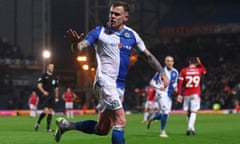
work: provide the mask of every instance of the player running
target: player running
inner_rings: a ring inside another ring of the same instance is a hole
[[[188,137],[190,134],[195,135],[195,124],[197,113],[200,108],[200,92],[201,94],[200,88],[200,84],[201,76],[205,74],[206,74],[206,69],[201,63],[200,59],[195,57],[189,59],[189,66],[182,69],[180,73],[178,84],[178,94],[177,101],[181,103],[184,99],[183,106],[183,110],[188,112],[188,126],[186,134]],[[183,95],[182,97],[182,93],[183,91]]]
[[[151,117],[149,118],[147,126],[148,130],[150,128],[150,124],[155,120],[161,120],[161,124],[160,137],[166,138],[168,136],[166,132],[166,128],[167,122],[172,105],[172,98],[173,92],[177,92],[177,82],[179,73],[178,72],[173,66],[174,64],[174,58],[171,56],[166,56],[165,59],[165,65],[164,70],[166,74],[170,81],[169,86],[165,88],[163,82],[159,80],[159,78],[161,75],[161,73],[157,72],[154,76],[151,81],[151,85],[156,89],[156,100],[158,103],[160,107],[160,111]]]

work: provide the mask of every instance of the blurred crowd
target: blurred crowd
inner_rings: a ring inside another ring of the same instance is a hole
[[[15,59],[23,59],[24,57],[24,55],[22,53],[20,48],[16,46],[14,46],[10,43],[4,39],[2,38],[0,38],[0,58],[2,59],[6,58]]]
[[[36,65],[37,63],[37,62],[34,57],[35,56],[27,56],[23,54],[21,47],[17,46],[16,46],[12,44],[8,41],[5,39],[0,37],[0,64],[19,64]]]

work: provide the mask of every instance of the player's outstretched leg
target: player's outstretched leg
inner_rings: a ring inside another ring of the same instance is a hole
[[[64,121],[68,121],[67,120],[61,117],[60,117],[56,119],[56,123],[57,127],[55,133],[54,137],[55,135],[55,141],[58,142],[60,141],[62,135],[65,131],[64,125]]]
[[[66,131],[73,130],[77,130],[85,133],[92,134],[98,134],[96,128],[96,126],[97,122],[93,120],[87,120],[76,122],[70,122],[65,119],[61,117],[60,117],[56,119],[56,122],[57,128],[55,132],[55,141],[58,142],[60,141],[62,134],[66,132]]]

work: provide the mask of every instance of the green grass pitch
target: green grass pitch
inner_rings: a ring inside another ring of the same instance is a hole
[[[175,114],[170,115],[167,127],[167,132],[170,138],[159,138],[159,121],[156,121],[152,124],[150,129],[146,129],[146,125],[140,123],[143,116],[140,114],[134,114],[130,115],[127,115],[127,127],[125,131],[126,144],[240,144],[240,114],[228,114],[224,115],[218,114],[199,114],[197,118],[196,131],[198,135],[192,136],[186,136],[185,133],[187,124],[185,115],[181,115]],[[26,116],[20,116],[18,117],[0,117],[0,144],[52,144],[56,143],[54,140],[53,133],[46,133],[45,128],[46,119],[43,120],[38,132],[33,131],[33,126],[37,118],[30,118]],[[107,136],[103,136],[89,135],[76,131],[72,131],[64,134],[59,144],[111,144],[111,133]],[[97,119],[97,115],[86,115],[84,116],[75,116],[74,120]],[[53,128],[55,128],[55,115],[52,125]]]

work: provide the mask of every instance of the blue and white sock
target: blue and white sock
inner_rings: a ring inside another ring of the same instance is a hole
[[[124,128],[120,126],[114,126],[112,132],[112,144],[125,144],[124,132]]]
[[[162,114],[161,121],[161,131],[165,131],[165,130],[167,123],[168,118],[168,114]]]

